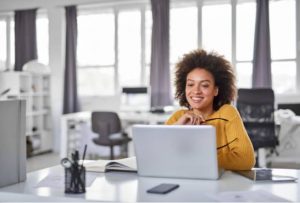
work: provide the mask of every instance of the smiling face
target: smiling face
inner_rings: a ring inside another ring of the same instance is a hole
[[[186,98],[188,102],[192,109],[196,109],[202,112],[212,112],[213,110],[213,103],[214,97],[218,95],[218,88],[219,87],[215,86],[215,81],[213,75],[209,72],[204,69],[200,68],[195,68],[195,69],[188,73],[187,77],[185,90]]]

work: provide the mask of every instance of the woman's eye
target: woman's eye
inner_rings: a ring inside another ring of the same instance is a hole
[[[192,84],[187,84],[188,87],[192,87],[194,85]]]

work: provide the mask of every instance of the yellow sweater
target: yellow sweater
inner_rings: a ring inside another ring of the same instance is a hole
[[[225,169],[232,170],[246,170],[250,169],[254,166],[255,162],[254,152],[252,144],[245,129],[241,118],[236,108],[232,105],[224,104],[219,110],[215,112],[207,119],[218,118],[222,118],[227,120],[216,119],[207,122],[207,124],[212,125],[216,128],[217,143],[218,151],[218,162],[219,166]],[[172,115],[166,122],[167,125],[171,125],[175,123],[187,110],[179,110]]]

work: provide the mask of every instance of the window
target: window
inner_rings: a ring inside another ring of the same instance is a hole
[[[172,95],[176,94],[175,93],[174,81],[175,79],[175,65],[182,56],[183,54],[191,51],[197,48],[198,44],[198,39],[197,34],[198,36],[197,25],[198,22],[197,17],[197,8],[194,6],[187,6],[189,7],[178,8],[176,7],[171,9],[170,14],[170,74],[171,74],[170,78]]]
[[[236,7],[236,63],[235,68],[236,66],[237,80],[237,86],[240,88],[252,88],[252,70],[253,64],[252,62],[253,58],[254,42],[256,10],[256,3],[253,1],[251,2],[238,3]]]
[[[49,27],[48,18],[46,15],[37,13],[37,17],[36,21],[36,25],[37,35],[36,33],[37,39],[37,49],[38,61],[46,65],[48,65],[49,61]]]
[[[197,22],[198,24],[197,17],[197,11],[196,7],[186,7],[182,8],[175,8],[171,9],[170,16],[170,63],[174,65],[182,55],[184,53],[190,52],[192,50],[197,48]]]
[[[0,17],[0,70],[8,70],[6,69],[12,70],[14,69],[15,55],[15,44],[14,19],[13,14],[8,14]],[[45,15],[45,11],[41,11],[43,12],[38,12],[36,21],[37,39],[37,44],[38,60],[43,63],[47,65],[49,62],[49,47],[48,20],[47,15]]]
[[[6,40],[7,42],[6,33],[7,33],[6,30],[6,21],[0,19],[0,70],[5,70],[6,68],[6,60],[7,56],[6,49]]]
[[[0,15],[0,71],[6,70],[13,69],[14,61],[14,25],[13,18],[12,14],[3,14],[5,15]]]
[[[120,11],[118,17],[118,53],[119,59],[118,57],[119,64],[118,68],[119,78],[120,87],[127,86],[137,86],[141,85],[141,12],[138,10],[130,10],[128,11]]]
[[[295,92],[296,90],[296,82],[297,78],[296,73],[296,62],[294,61],[275,61],[277,62],[272,62],[271,66],[272,68],[272,86],[276,93],[288,93]]]
[[[176,57],[181,56],[185,53],[195,48],[191,44],[196,45],[196,40],[192,33],[197,33],[196,28],[200,31],[196,37],[204,49],[209,51],[213,50],[224,56],[232,63],[236,70],[237,76],[237,84],[239,88],[248,88],[252,87],[252,75],[253,59],[256,10],[256,1],[252,0],[242,1],[243,0],[231,1],[225,1],[203,1],[188,8],[181,6],[182,2],[174,1],[171,10],[171,30],[170,34],[171,58],[170,57],[171,66],[175,63]],[[295,0],[277,0],[275,1],[270,1],[269,10],[270,8],[270,26],[271,52],[272,64],[271,62],[273,87],[276,93],[295,93],[297,81],[296,74],[297,70],[296,57],[296,6]],[[183,35],[184,41],[179,37],[174,40],[175,36],[179,36]],[[197,11],[200,23],[197,23],[196,19]],[[188,15],[193,16],[194,20],[188,19]],[[174,77],[174,70],[171,68],[172,77]],[[173,17],[178,13],[179,18]],[[182,24],[181,21],[190,23]],[[185,12],[179,13],[185,10]]]
[[[144,85],[150,85],[150,73],[151,55],[151,48],[152,30],[152,13],[150,10],[146,10],[145,15],[145,61],[144,74],[142,80],[145,81]]]
[[[114,15],[112,11],[99,14],[83,15],[79,15],[78,20],[78,66],[113,66],[115,61],[114,48],[114,37],[115,33],[114,20]]]
[[[149,79],[149,74],[151,34],[152,20],[151,11],[143,6],[138,5],[127,8],[123,8],[105,9],[79,8],[78,17],[78,47],[77,51],[78,67],[78,82],[79,96],[87,97],[92,96],[112,96],[120,93],[121,87],[126,86],[137,86],[148,85]]]
[[[83,14],[84,9],[79,10],[78,22],[79,26],[78,40],[79,92],[80,96],[99,96],[116,95],[120,90],[122,86],[134,86],[149,85],[150,75],[150,67],[152,20],[150,5],[141,3],[136,5],[128,4],[108,8],[112,9],[107,13],[107,8],[89,9],[89,15]],[[174,93],[174,67],[176,62],[186,53],[200,46],[209,51],[216,51],[232,62],[237,74],[238,87],[250,88],[252,84],[252,76],[253,56],[256,10],[256,0],[240,0],[232,1],[228,0],[216,1],[181,1],[173,0],[170,6],[170,58],[171,88]],[[296,0],[277,0],[270,2],[270,19],[272,66],[273,87],[276,93],[295,93],[297,81],[295,75],[297,71],[296,54]],[[288,70],[284,75],[282,69]]]
[[[231,5],[226,3],[227,4],[208,5],[204,5],[202,11],[203,15],[202,18],[203,30],[202,28],[203,42],[203,48],[208,51],[212,50],[217,52],[222,55],[224,55],[226,59],[231,60],[232,53],[232,49],[231,47],[232,43],[231,36],[232,36],[231,29]]]
[[[113,11],[106,11],[99,14],[83,14],[78,16],[78,46],[77,50],[78,70],[78,92],[80,96],[114,95],[115,83],[115,48],[115,28],[114,24],[115,18]]]
[[[271,56],[272,64],[271,62],[272,80],[273,90],[278,94],[287,93],[295,93],[297,80],[296,75],[297,64],[296,63],[296,29],[295,0],[279,0],[277,1],[270,1],[269,8],[270,30]],[[237,4],[236,35],[237,44],[236,61],[236,66],[238,83],[238,87],[243,87],[248,88],[252,87],[252,76],[254,36],[256,12],[256,2],[245,2],[243,3]]]
[[[269,6],[270,10],[270,29],[271,47],[272,69],[272,82],[273,88],[276,93],[296,93],[296,68],[297,70],[296,61],[296,17],[295,0],[280,0],[278,1],[271,1]],[[277,14],[280,13],[280,15]]]

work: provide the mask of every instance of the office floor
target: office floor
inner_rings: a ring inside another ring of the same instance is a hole
[[[57,165],[61,162],[60,161],[59,154],[57,153],[47,153],[39,155],[38,155],[31,157],[27,158],[27,173],[30,172],[45,168]]]

